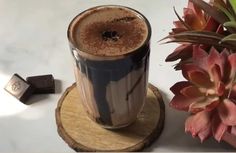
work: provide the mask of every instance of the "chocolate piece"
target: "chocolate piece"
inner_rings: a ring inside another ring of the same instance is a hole
[[[31,85],[29,84],[22,78],[17,74],[14,74],[10,80],[7,84],[4,89],[19,100],[24,103],[27,101],[32,94],[33,93],[33,89]]]
[[[27,82],[33,86],[35,90],[34,89],[34,94],[40,94],[51,93],[55,93],[55,84],[54,79],[52,75],[42,75],[40,76],[34,76],[28,77],[26,78]]]

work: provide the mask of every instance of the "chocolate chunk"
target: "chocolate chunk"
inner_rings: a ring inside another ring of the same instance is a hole
[[[52,75],[42,75],[40,76],[34,76],[28,77],[26,78],[27,82],[33,86],[35,90],[34,89],[34,94],[40,94],[51,93],[55,93],[55,84],[54,79]]]
[[[31,85],[27,83],[24,79],[17,74],[14,74],[10,80],[7,84],[4,89],[19,100],[24,103],[26,103],[26,102],[32,94],[34,89],[33,89]]]

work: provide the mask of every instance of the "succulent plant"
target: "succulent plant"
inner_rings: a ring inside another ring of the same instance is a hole
[[[179,20],[178,21],[174,21],[175,28],[172,29],[168,38],[170,38],[175,35],[178,34],[192,30],[196,30],[200,31],[201,30],[210,31],[218,33],[222,31],[223,27],[216,21],[210,16],[208,16],[202,12],[202,10],[198,8],[195,4],[189,1],[188,3],[188,7],[183,9],[184,13],[183,19],[182,20],[176,11],[175,12]],[[169,55],[166,59],[167,62],[174,61],[180,59],[182,60],[177,64],[176,69],[180,69],[181,65],[185,63],[191,62],[191,60],[193,49],[193,44],[189,43],[185,43],[183,44],[182,44],[174,50],[174,52]],[[203,47],[208,50],[209,50],[211,46],[207,45],[200,45]],[[179,40],[173,39],[169,42],[175,41]]]
[[[235,126],[236,128],[236,84],[235,80],[236,68],[236,53],[230,54],[226,49],[220,53],[213,47],[210,50],[209,54],[199,46],[193,46],[193,62],[188,64],[183,65],[182,70],[183,75],[187,81],[178,82],[173,87],[172,85],[171,90],[175,95],[171,102],[170,101],[170,106],[176,109],[190,112],[191,116],[186,120],[185,128],[186,132],[191,132],[192,136],[194,137],[198,136],[202,141],[209,137],[213,135],[216,140],[220,141],[225,132],[231,130]]]
[[[183,75],[186,80],[177,83],[171,87],[171,91],[175,94],[170,103],[170,106],[179,110],[190,112],[190,114],[185,123],[185,131],[191,133],[193,137],[199,137],[203,141],[209,137],[212,136],[218,141],[224,140],[232,145],[236,147],[236,0],[210,0],[210,2],[206,2],[202,0],[189,0],[188,7],[184,9],[184,15],[182,19],[175,10],[174,10],[179,20],[174,22],[175,26],[166,38],[171,39],[166,43],[175,42],[182,44],[173,51],[166,59],[166,61],[173,61],[180,60],[176,67],[177,70],[181,70]]]
[[[192,52],[193,50],[191,45],[196,44],[200,45],[208,52],[213,45],[217,50],[221,52],[226,47],[230,52],[234,52],[236,49],[236,0],[211,0],[209,4],[202,0],[189,0],[188,8],[184,8],[184,19],[180,18],[176,11],[175,12],[179,20],[174,22],[175,28],[169,34],[166,38],[171,38],[167,43],[173,42],[177,42],[182,44],[172,53],[166,58],[166,61],[174,61],[180,59],[182,60],[177,64],[176,68],[177,70],[181,69],[181,65],[191,62]]]

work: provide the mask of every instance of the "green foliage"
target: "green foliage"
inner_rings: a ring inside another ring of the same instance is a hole
[[[236,42],[236,34],[232,34],[230,35],[229,35],[225,37],[221,40],[221,43],[225,43],[228,42],[228,43],[232,42]]]
[[[236,0],[228,0],[231,5],[233,9],[235,14],[236,14]]]

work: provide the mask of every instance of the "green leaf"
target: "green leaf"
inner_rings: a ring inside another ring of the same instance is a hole
[[[226,7],[234,17],[236,20],[236,13],[233,8],[229,1],[230,0],[227,0],[226,3]]]
[[[229,0],[230,3],[235,13],[236,13],[236,0]]]
[[[223,12],[230,20],[231,21],[235,21],[235,19],[233,15],[231,14],[229,10],[228,10],[224,7],[216,2],[215,1],[214,6]]]
[[[190,37],[196,39],[197,41],[200,37],[200,39],[203,38],[217,40],[221,40],[224,36],[220,34],[214,33],[216,32],[206,31],[187,31],[183,32],[176,34],[168,36],[171,38],[171,37],[176,38],[186,38]]]
[[[231,21],[224,23],[224,25],[225,27],[229,27],[236,28],[236,21]]]
[[[236,43],[236,34],[232,34],[230,35],[229,35],[225,37],[221,40],[221,43],[226,42],[231,42],[232,44],[232,42]]]
[[[221,35],[213,32],[207,31],[185,31],[187,32],[183,32],[176,34],[167,36],[169,37],[166,37],[172,39],[168,42],[166,43],[173,42],[187,42],[197,44],[207,44],[214,45],[218,46],[220,41],[222,40],[224,36]]]
[[[215,46],[221,48],[227,48],[231,50],[236,50],[236,43],[228,42],[229,41],[225,42],[223,41],[225,36],[223,35],[218,34],[214,32],[206,31],[185,31],[187,32],[183,32],[176,34],[170,35],[163,39],[170,39],[172,40],[165,42],[168,43],[176,42],[179,43],[186,43],[199,44],[203,44],[211,46]]]

